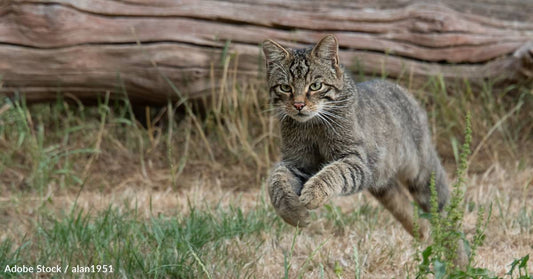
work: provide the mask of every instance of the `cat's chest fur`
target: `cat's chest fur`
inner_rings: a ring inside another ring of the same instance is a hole
[[[340,159],[348,151],[351,137],[345,129],[341,140],[337,131],[333,131],[325,127],[318,124],[317,125],[296,123],[285,123],[285,125],[282,124],[282,150],[283,160],[303,172],[311,176],[317,172],[325,165],[333,161]]]

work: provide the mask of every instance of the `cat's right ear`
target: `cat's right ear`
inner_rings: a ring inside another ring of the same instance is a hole
[[[266,60],[267,64],[270,62],[274,62],[281,61],[289,57],[290,55],[288,51],[287,50],[277,43],[271,40],[267,40],[263,42],[263,50]]]

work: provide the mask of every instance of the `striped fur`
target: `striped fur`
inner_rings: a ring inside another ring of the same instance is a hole
[[[316,209],[333,197],[340,195],[349,195],[367,189],[402,223],[408,232],[413,233],[412,210],[409,194],[424,210],[429,211],[430,190],[429,183],[433,171],[436,176],[439,205],[443,207],[449,199],[446,175],[431,141],[426,114],[411,95],[398,85],[380,80],[355,84],[349,74],[340,66],[337,53],[338,45],[335,37],[330,35],[322,39],[313,49],[288,49],[272,41],[266,41],[263,46],[267,64],[267,82],[273,107],[281,122],[282,152],[282,161],[272,170],[269,181],[269,191],[272,203],[278,214],[289,224],[303,226],[308,224],[308,210]]]

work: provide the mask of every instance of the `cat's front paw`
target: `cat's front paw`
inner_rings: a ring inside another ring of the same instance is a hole
[[[301,203],[308,209],[310,210],[318,208],[322,206],[327,202],[329,198],[329,194],[325,190],[327,186],[321,179],[311,178],[304,186],[299,198]]]
[[[277,214],[287,223],[293,226],[304,227],[309,226],[309,217],[310,215],[308,211],[300,202],[297,195],[291,193],[284,196],[281,200],[279,205],[276,209]]]

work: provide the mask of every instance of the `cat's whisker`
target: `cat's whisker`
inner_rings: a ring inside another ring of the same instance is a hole
[[[322,112],[323,114],[328,116],[333,119],[338,120],[344,120],[344,118],[343,117],[336,114],[330,112],[326,110],[322,110]]]
[[[324,114],[322,114],[322,117],[327,120],[331,128],[330,128],[334,133],[336,136],[340,136],[339,130],[341,130],[341,131],[346,128],[344,127],[328,116]]]
[[[288,114],[282,111],[278,114],[278,116],[280,120],[280,122],[282,122],[287,119],[288,115]]]
[[[331,130],[337,134],[338,134],[336,127],[342,129],[343,127],[339,125],[339,124],[332,120],[327,116],[326,115],[322,115],[321,117],[326,120],[329,125],[330,128],[331,126]]]
[[[333,113],[326,110],[323,110],[320,112],[332,120],[345,121],[345,118],[342,117],[338,115]],[[338,125],[340,126],[338,127],[343,127],[335,121],[333,122]]]
[[[335,135],[336,136],[340,137],[341,136],[333,124],[339,128],[343,128],[342,126],[334,121],[329,117],[325,114],[323,114],[319,112],[317,115],[322,121],[322,122],[326,124],[326,125]]]
[[[327,104],[322,104],[322,106],[329,108],[346,108],[352,106],[349,104],[335,104],[325,103]]]
[[[328,119],[323,115],[319,113],[315,116],[317,116],[319,120],[327,126],[334,134],[338,136],[339,135]]]
[[[335,111],[341,109],[345,109],[349,107],[347,106],[323,106],[321,107],[325,110],[331,111]]]

